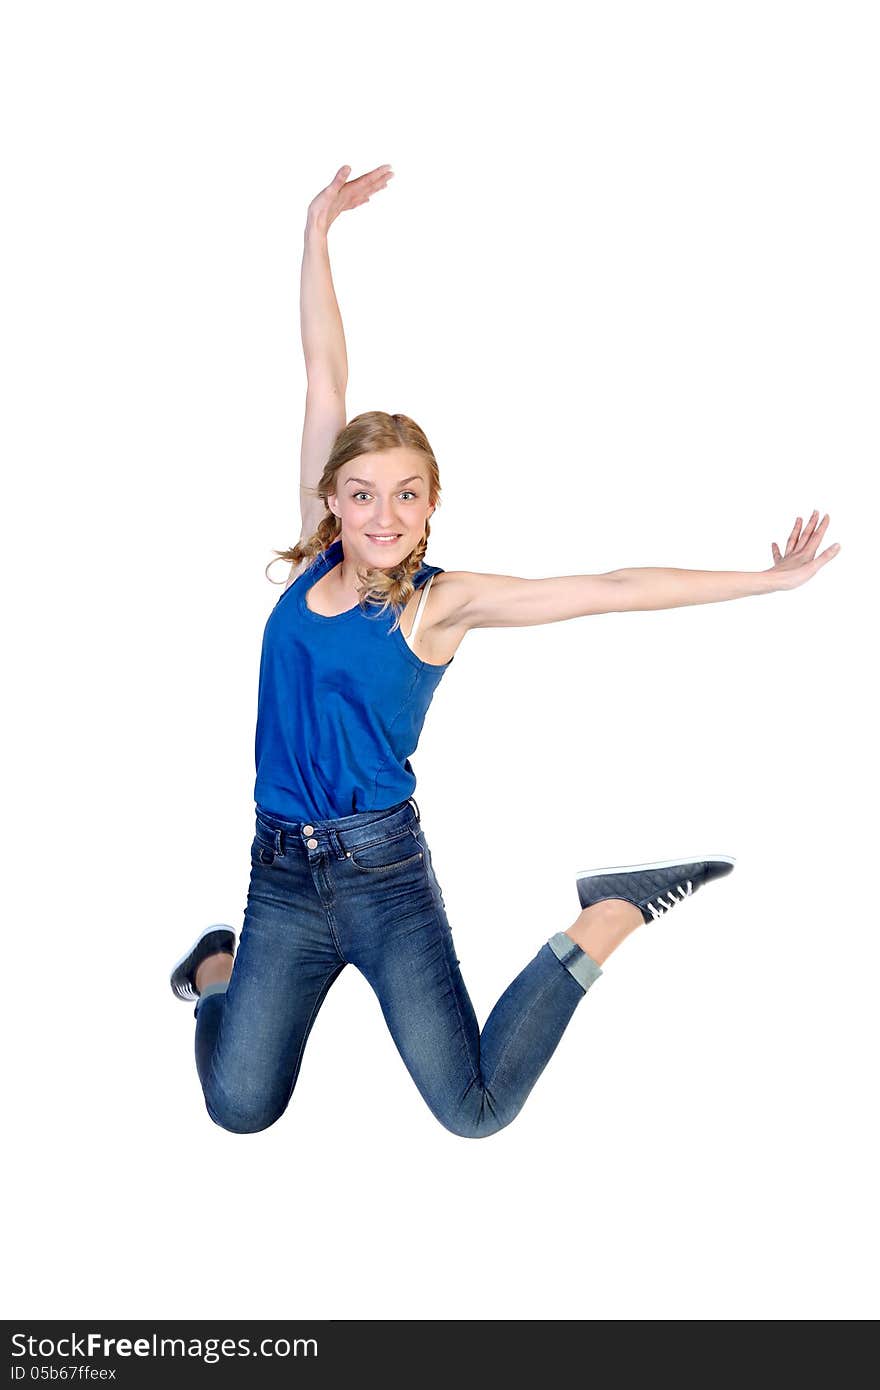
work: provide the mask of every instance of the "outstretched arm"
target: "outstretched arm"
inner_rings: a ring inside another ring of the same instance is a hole
[[[641,568],[612,571],[623,589],[627,609],[649,610],[722,601],[753,595],[796,588],[808,581],[840,551],[839,543],[828,547],[816,558],[816,552],[829,522],[828,514],[817,527],[819,513],[814,511],[805,530],[801,532],[801,517],[796,518],[783,558],[775,542],[770,543],[775,564],[767,570],[755,572],[726,572]]]
[[[532,580],[502,575],[455,572],[448,575],[442,590],[447,612],[436,619],[444,626],[464,628],[537,625],[599,613],[661,609],[716,602],[799,587],[839,552],[839,545],[830,546],[817,557],[815,553],[829,521],[828,515],[817,528],[817,511],[801,534],[801,518],[797,518],[783,557],[773,542],[774,565],[768,570],[753,572],[704,571],[661,568],[622,569],[596,575],[575,575]]]

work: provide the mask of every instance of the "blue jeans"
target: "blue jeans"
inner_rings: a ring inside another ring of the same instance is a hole
[[[237,1134],[263,1130],[283,1115],[294,1089],[309,1033],[328,990],[347,963],[359,969],[374,989],[398,1051],[425,1102],[442,1126],[462,1137],[481,1137],[496,1133],[516,1117],[559,1042],[571,1016],[602,968],[564,932],[556,933],[513,980],[493,1008],[481,1033],[459,967],[443,899],[415,801],[411,799],[394,807],[311,824],[286,821],[257,809],[248,898],[240,940],[229,984],[207,985],[196,1003],[196,1063],[210,1119]]]

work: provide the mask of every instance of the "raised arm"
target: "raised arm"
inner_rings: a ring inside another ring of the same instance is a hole
[[[346,424],[345,396],[348,382],[348,364],[342,320],[332,280],[327,234],[332,223],[342,212],[367,202],[373,193],[384,187],[393,175],[388,164],[347,183],[350,166],[341,166],[332,182],[309,205],[305,229],[300,292],[301,335],[307,375],[307,390],[300,465],[300,504],[303,537],[311,536],[324,513],[324,502],[314,494],[338,431]]]
[[[816,551],[829,521],[828,515],[817,527],[818,512],[814,512],[806,529],[801,533],[801,519],[797,519],[783,557],[773,542],[774,565],[768,570],[753,572],[704,571],[661,568],[622,569],[595,575],[576,575],[537,579],[456,571],[444,576],[442,613],[438,602],[437,623],[466,630],[481,627],[537,625],[602,613],[660,609],[722,601],[799,587],[839,552],[839,545],[830,546],[816,558]]]

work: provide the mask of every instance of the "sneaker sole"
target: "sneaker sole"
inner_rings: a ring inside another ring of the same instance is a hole
[[[665,861],[656,861],[648,863],[591,869],[578,872],[575,876],[578,880],[610,874],[619,874],[632,873],[655,869],[671,868],[681,865],[710,862],[722,862],[734,865],[736,861],[734,857],[721,854],[713,854],[678,858]]]

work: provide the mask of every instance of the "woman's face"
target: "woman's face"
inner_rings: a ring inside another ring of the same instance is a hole
[[[422,540],[427,520],[435,509],[429,500],[427,465],[421,453],[402,447],[360,455],[341,467],[336,476],[337,492],[328,496],[328,506],[342,521],[341,535],[345,556],[371,568],[388,569],[400,564]]]

